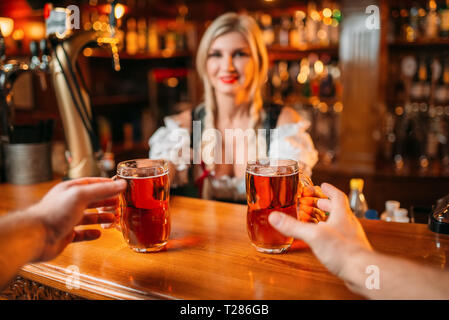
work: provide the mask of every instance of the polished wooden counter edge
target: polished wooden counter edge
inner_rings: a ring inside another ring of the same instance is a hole
[[[111,282],[81,274],[74,273],[72,269],[66,269],[57,267],[47,263],[41,263],[37,264],[30,264],[21,268],[19,275],[26,279],[41,283],[45,283],[45,285],[65,292],[69,291],[73,295],[89,299],[125,299],[140,300],[144,299],[148,300],[155,299],[175,299],[174,297],[142,291],[127,287]]]

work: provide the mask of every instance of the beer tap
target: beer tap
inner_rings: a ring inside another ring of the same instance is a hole
[[[79,54],[85,47],[94,45],[109,48],[112,54],[114,70],[120,71],[120,64],[118,50],[118,40],[115,36],[115,18],[113,13],[117,0],[111,2],[111,12],[109,30],[105,32],[91,31],[79,31],[67,30],[63,33],[58,32],[49,35],[51,46],[50,72],[52,76],[59,108],[63,124],[68,150],[68,158],[69,166],[67,177],[74,178],[100,175],[99,161],[102,157],[103,153],[100,147],[99,140],[95,132],[91,108],[87,90],[82,84],[77,66],[77,58]],[[47,19],[47,26],[51,23]]]
[[[12,88],[19,75],[25,72],[29,72],[33,70],[27,63],[15,60],[6,60],[5,52],[6,50],[4,39],[0,30],[0,99],[1,131],[0,138],[3,143],[9,143],[10,134],[12,127],[13,109],[11,108],[12,96]]]
[[[13,133],[13,126],[14,110],[12,107],[12,89],[15,82],[22,73],[40,70],[39,50],[36,43],[31,43],[31,48],[32,56],[30,64],[16,60],[6,60],[6,48],[4,38],[0,29],[0,180],[3,180],[3,144],[10,143],[11,137]]]

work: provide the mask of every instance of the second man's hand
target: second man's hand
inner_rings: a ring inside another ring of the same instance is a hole
[[[317,224],[302,222],[279,212],[273,212],[269,217],[270,224],[281,233],[305,241],[310,247],[316,256],[331,272],[340,277],[344,277],[345,272],[351,267],[346,264],[350,263],[348,257],[359,251],[372,251],[372,248],[361,225],[350,209],[348,200],[345,194],[330,184],[325,183],[321,185],[321,190],[328,199],[321,199],[317,200],[317,206],[321,211],[329,212],[329,216],[326,222],[321,222]]]

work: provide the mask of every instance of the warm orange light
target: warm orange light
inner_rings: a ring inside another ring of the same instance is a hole
[[[39,22],[31,22],[27,24],[25,28],[25,32],[28,38],[32,40],[39,40],[45,38],[45,27],[43,23]]]
[[[167,79],[167,85],[172,88],[176,87],[177,86],[179,82],[177,78],[173,77],[171,77]]]
[[[333,20],[333,19],[329,17],[325,17],[323,20],[323,23],[326,25],[331,25]]]
[[[116,19],[121,19],[123,16],[128,10],[127,11],[127,6],[119,3],[119,4],[116,5],[114,9],[114,15]],[[106,15],[110,14],[111,10],[111,4],[103,4],[105,5],[100,5],[98,8],[100,13],[102,14],[106,14]]]
[[[297,79],[298,83],[302,84],[306,83],[308,76],[306,73],[302,72],[300,72],[297,77]]]
[[[315,21],[319,21],[321,20],[321,16],[319,12],[315,10],[313,11],[312,11],[310,15],[313,20]]]
[[[339,113],[343,111],[343,104],[340,102],[336,102],[333,107],[334,111],[334,112]]]
[[[399,116],[401,116],[404,112],[404,108],[401,106],[397,106],[395,109],[395,114]]]
[[[121,4],[117,4],[115,7],[114,11],[114,15],[116,19],[121,19],[125,13],[125,6]]]
[[[83,55],[87,57],[92,56],[93,51],[92,48],[87,47],[87,49],[86,47],[83,51]]]
[[[18,29],[14,31],[12,35],[13,40],[18,41],[23,40],[24,36],[24,31],[22,29]]]
[[[324,65],[322,61],[318,60],[317,60],[314,65],[314,67],[315,73],[319,74],[323,73],[324,69]]]
[[[325,102],[321,102],[318,104],[318,108],[321,113],[327,113],[328,111],[328,106]]]
[[[332,10],[329,8],[325,8],[322,13],[325,18],[330,18],[332,15]]]
[[[4,37],[8,37],[12,32],[14,27],[14,23],[13,19],[10,18],[0,17],[0,28],[2,33]]]

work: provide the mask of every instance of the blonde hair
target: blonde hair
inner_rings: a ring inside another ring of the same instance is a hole
[[[231,12],[221,15],[213,21],[204,34],[200,42],[196,58],[196,64],[197,70],[204,84],[204,102],[206,114],[204,124],[204,130],[210,129],[215,127],[215,121],[217,110],[214,90],[209,80],[206,67],[209,48],[214,40],[220,36],[235,31],[239,32],[246,40],[250,48],[251,54],[255,67],[255,72],[249,87],[250,107],[250,120],[249,127],[257,131],[262,121],[263,113],[262,86],[266,80],[268,68],[268,59],[267,50],[262,35],[261,31],[256,21],[250,16]],[[216,142],[202,139],[202,151],[208,144]],[[207,170],[214,170],[214,164],[207,164]],[[248,143],[255,143],[254,140]]]

